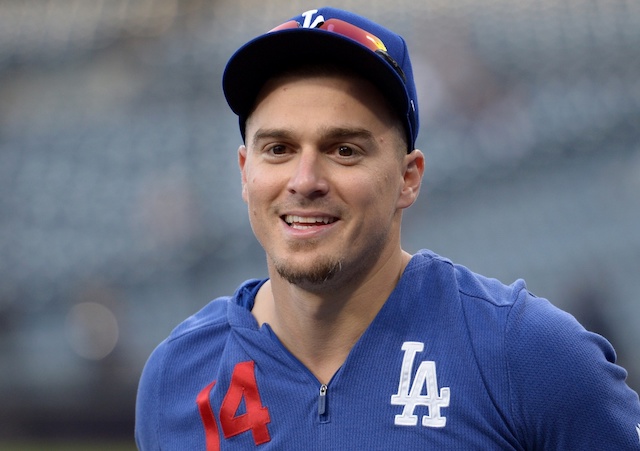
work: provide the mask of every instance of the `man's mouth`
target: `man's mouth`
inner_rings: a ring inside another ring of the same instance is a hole
[[[288,225],[296,229],[307,229],[318,226],[330,224],[336,221],[338,219],[334,217],[324,216],[311,216],[307,217],[292,215],[284,215],[282,218]]]

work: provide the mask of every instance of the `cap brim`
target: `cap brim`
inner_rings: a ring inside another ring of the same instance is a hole
[[[232,109],[239,117],[241,122],[245,121],[253,108],[257,96],[267,80],[286,69],[313,62],[326,62],[343,65],[351,71],[355,71],[376,85],[403,117],[406,117],[410,107],[405,84],[396,70],[379,55],[351,39],[338,34],[318,29],[309,29],[297,28],[268,33],[252,40],[239,49],[230,59],[223,76],[223,88],[227,101]]]

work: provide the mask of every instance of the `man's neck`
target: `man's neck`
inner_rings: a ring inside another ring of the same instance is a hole
[[[344,362],[350,351],[380,310],[395,287],[411,257],[408,253],[401,251],[374,271],[355,289],[351,285],[321,293],[308,291],[291,284],[276,276],[262,286],[257,295],[252,312],[260,324],[268,323],[285,347],[303,363],[318,379],[321,383],[327,383]]]

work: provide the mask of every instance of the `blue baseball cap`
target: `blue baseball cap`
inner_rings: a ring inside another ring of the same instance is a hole
[[[417,96],[407,45],[401,36],[366,18],[350,12],[330,7],[324,7],[305,12],[264,34],[253,39],[236,51],[227,64],[223,76],[223,90],[229,106],[238,115],[241,134],[245,140],[245,123],[254,106],[256,98],[266,81],[286,69],[313,62],[324,62],[337,64],[356,72],[373,83],[386,97],[399,115],[406,131],[409,152],[414,149],[419,127]]]

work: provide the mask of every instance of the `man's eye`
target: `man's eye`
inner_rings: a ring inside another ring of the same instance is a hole
[[[283,145],[275,145],[270,148],[270,153],[274,155],[282,155],[286,153],[286,147]]]
[[[347,146],[339,146],[337,151],[340,156],[344,157],[348,157],[353,156],[355,152],[354,151],[351,147]]]

